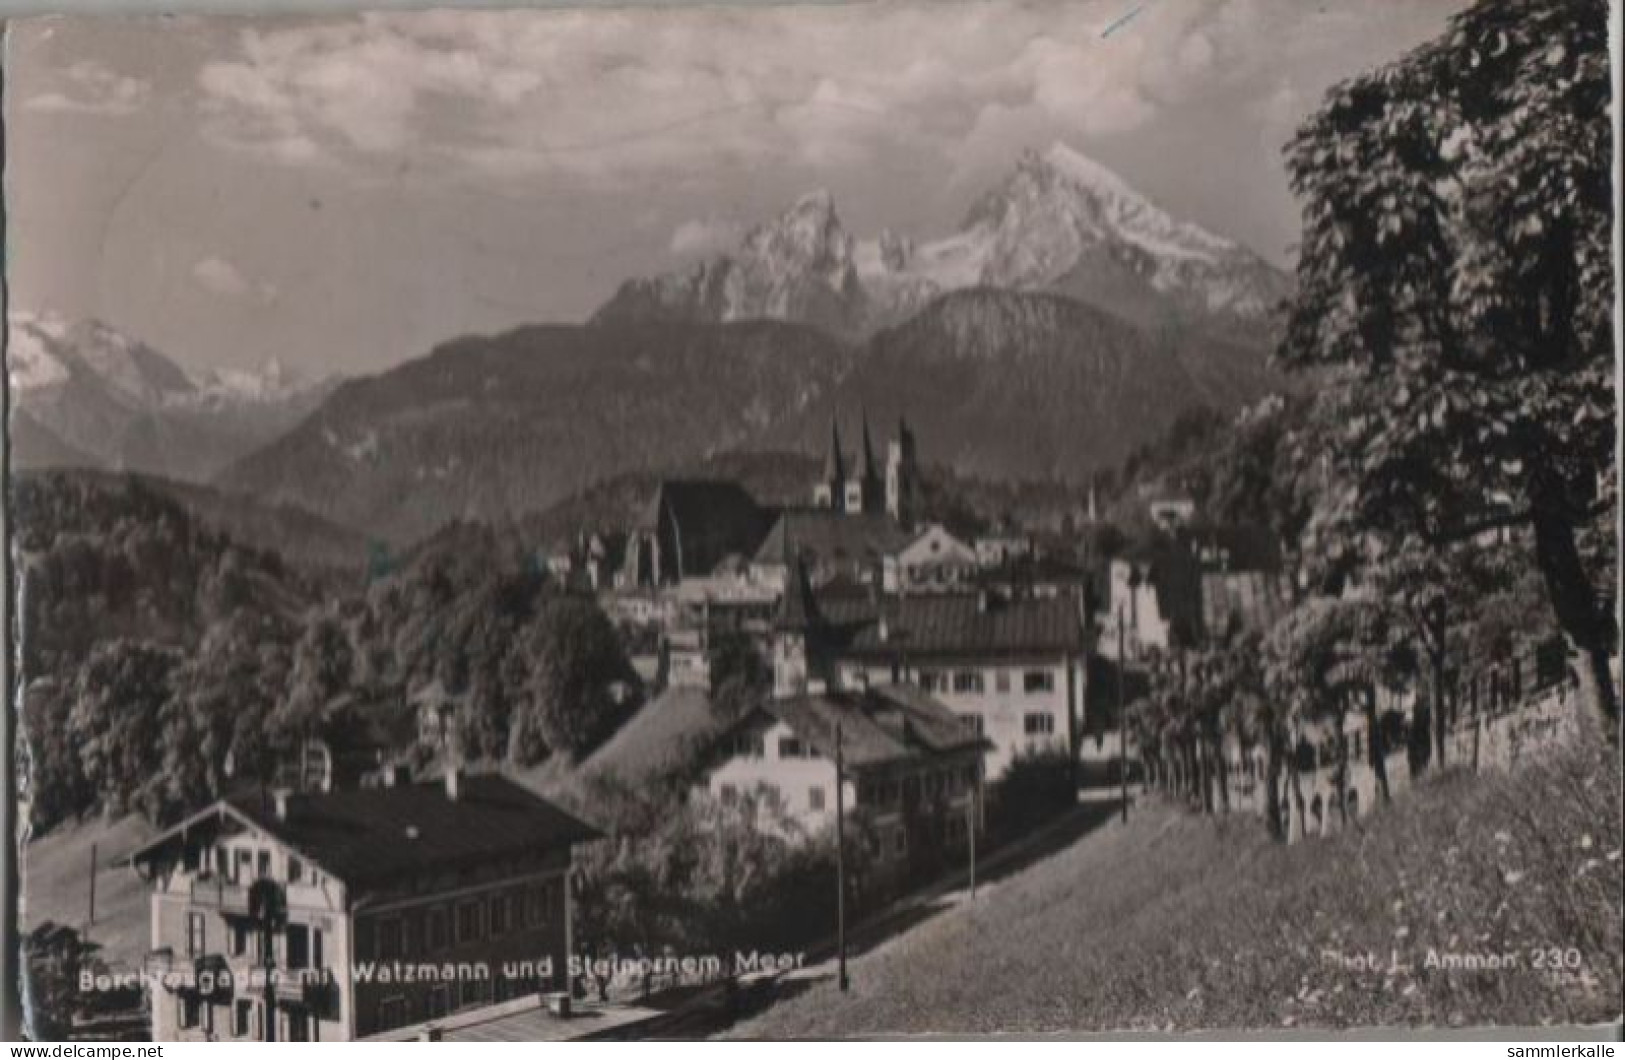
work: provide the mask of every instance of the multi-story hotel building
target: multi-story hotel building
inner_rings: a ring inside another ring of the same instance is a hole
[[[569,873],[573,845],[597,835],[589,826],[504,778],[449,771],[443,781],[333,791],[226,798],[169,829],[130,856],[151,887],[151,952],[145,962],[155,1040],[350,1040],[385,1034],[530,994],[565,989],[570,935]]]
[[[960,718],[965,726],[989,742],[987,775],[996,780],[1019,754],[1042,752],[1076,753],[1083,729],[1088,646],[1080,596],[1006,599],[988,591],[885,597],[870,605],[832,607],[831,622],[846,629],[829,647],[838,687],[848,688],[885,683],[910,683],[933,696]],[[850,621],[843,612],[853,612],[859,617]]]

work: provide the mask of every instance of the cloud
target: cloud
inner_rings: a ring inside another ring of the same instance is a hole
[[[249,299],[265,304],[275,301],[279,292],[274,286],[264,281],[253,281],[244,275],[237,266],[220,256],[209,256],[197,261],[192,270],[193,279],[206,291],[224,298],[233,299]]]
[[[37,112],[82,114],[101,116],[123,116],[135,113],[145,106],[151,94],[151,85],[144,80],[120,74],[98,63],[84,60],[70,65],[58,78],[58,86],[28,97],[21,106],[24,110]]]
[[[1255,82],[1259,93],[1274,91],[1277,67],[1310,52],[1335,48],[1348,23],[1305,11],[1299,0],[1212,0],[1151,4],[1113,33],[1102,35],[1121,13],[1115,5],[1086,2],[971,2],[949,5],[903,2],[873,5],[409,12],[379,13],[242,31],[235,52],[203,65],[197,80],[209,111],[208,136],[292,164],[332,162],[389,173],[405,159],[415,168],[492,177],[604,183],[676,179],[732,165],[784,165],[831,172],[866,165],[887,151],[963,166],[967,137],[987,145],[1029,135],[1084,140],[1130,133],[1158,120],[1164,110]]]
[[[678,225],[671,235],[669,249],[674,255],[699,257],[708,256],[734,249],[742,238],[746,228],[738,222],[717,218],[688,220]]]

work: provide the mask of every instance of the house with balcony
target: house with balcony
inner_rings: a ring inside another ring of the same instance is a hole
[[[805,567],[798,562],[777,619],[772,655],[776,694],[782,697],[815,690],[852,692],[889,686],[912,686],[958,717],[966,731],[986,740],[986,776],[998,779],[1017,756],[1042,752],[1075,753],[1083,732],[1089,642],[1082,595],[1005,598],[983,590],[923,594],[823,597],[814,592]]]
[[[591,827],[503,777],[450,770],[442,780],[369,788],[226,797],[168,829],[131,855],[130,863],[151,889],[151,949],[145,963],[153,1036],[158,1041],[353,1040],[388,1034],[531,995],[565,989],[571,913],[567,881],[574,846],[597,837]]]
[[[847,812],[864,820],[863,839],[876,866],[899,873],[909,865],[910,853],[965,844],[971,827],[981,828],[979,799],[985,741],[940,702],[907,684],[838,692],[814,686],[805,691],[772,698],[742,718],[718,742],[699,786],[711,797],[727,802],[751,797],[767,811],[767,820],[807,836],[834,825],[837,803],[837,740],[840,748],[841,803]]]
[[[832,651],[838,686],[845,688],[906,682],[929,694],[960,718],[965,727],[988,740],[987,775],[996,780],[1019,755],[1046,752],[1075,753],[1085,727],[1084,711],[1089,641],[1081,596],[1007,598],[983,591],[880,598],[871,619],[858,622]]]

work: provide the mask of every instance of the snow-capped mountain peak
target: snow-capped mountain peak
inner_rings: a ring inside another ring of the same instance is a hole
[[[51,351],[50,346],[66,329],[65,323],[53,316],[21,312],[11,314],[6,352],[9,385],[16,392],[34,390],[65,382],[69,376],[67,365]]]
[[[208,370],[192,373],[152,347],[106,323],[94,320],[68,321],[53,314],[12,309],[6,323],[8,381],[18,413],[27,417],[34,439],[51,438],[56,460],[65,452],[96,465],[148,471],[180,478],[201,478],[248,449],[266,443],[313,409],[337,384],[333,379],[307,384],[273,359],[257,371]]]
[[[902,320],[944,292],[980,286],[1063,293],[1135,319],[1214,316],[1249,326],[1263,319],[1288,286],[1285,276],[1240,244],[1170,214],[1114,171],[1062,142],[1024,152],[1007,176],[975,201],[959,229],[938,239],[916,241],[887,229],[874,238],[854,239],[842,226],[831,195],[821,190],[801,197],[779,216],[752,229],[734,254],[722,256],[684,273],[627,282],[595,320],[670,318],[722,321],[764,317],[814,323],[842,333],[865,332]]]
[[[750,229],[735,252],[701,263],[684,272],[628,281],[594,317],[599,323],[680,319],[723,322],[762,318],[807,321],[843,335],[861,329],[868,317],[867,300],[854,263],[854,241],[841,223],[830,192],[821,190],[802,196],[781,214]]]
[[[1195,258],[1211,262],[1241,249],[1234,242],[1214,234],[1192,223],[1177,220],[1140,193],[1113,171],[1058,141],[1042,154],[1030,153],[1023,161],[1024,166],[1042,165],[1062,178],[1076,190],[1092,196],[1105,218],[1118,235],[1153,254]]]
[[[310,388],[312,382],[284,365],[279,358],[271,356],[257,369],[211,369],[199,374],[197,380],[200,392],[214,400],[246,402],[281,400],[289,395]]]

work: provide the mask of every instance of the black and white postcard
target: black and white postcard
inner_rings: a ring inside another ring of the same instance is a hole
[[[877,0],[866,2],[26,16],[4,26],[5,462],[11,865],[7,991],[33,1041],[517,1041],[1223,1033],[1318,1035],[1619,1026],[1622,956],[1616,159],[1618,9],[1601,0]]]

